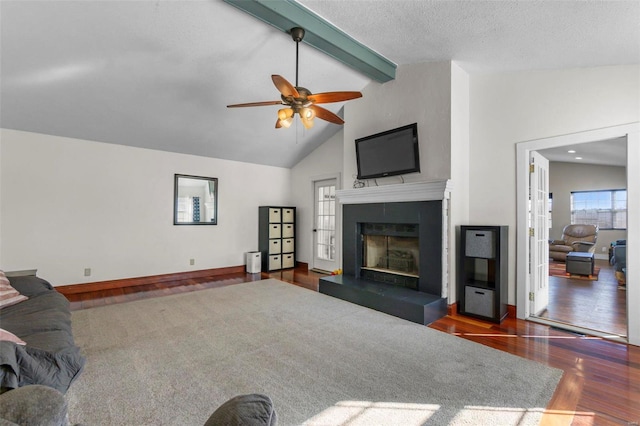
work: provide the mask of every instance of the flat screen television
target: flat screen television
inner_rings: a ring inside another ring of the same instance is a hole
[[[367,179],[405,174],[420,171],[418,137],[417,130],[417,123],[408,125],[362,138],[356,139],[357,179]]]

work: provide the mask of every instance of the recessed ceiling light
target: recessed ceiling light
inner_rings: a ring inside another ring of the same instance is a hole
[[[580,157],[575,157],[576,160],[581,160],[584,158]]]
[[[576,153],[576,151],[574,150],[568,150],[567,152],[571,154]]]

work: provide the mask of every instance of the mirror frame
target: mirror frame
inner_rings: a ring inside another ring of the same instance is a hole
[[[217,225],[218,220],[218,178],[207,177],[179,174],[174,174],[174,225]],[[196,179],[208,182],[213,186],[213,200],[214,204],[213,209],[213,220],[209,222],[198,222],[192,221],[188,222],[184,221],[178,221],[178,208],[179,204],[178,201],[179,197],[180,181],[182,179]]]

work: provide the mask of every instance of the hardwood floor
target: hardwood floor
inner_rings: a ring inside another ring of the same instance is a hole
[[[584,280],[549,276],[549,304],[547,310],[540,315],[540,317],[599,331],[623,336],[627,336],[627,321],[626,290],[618,286],[613,267],[605,260],[596,260],[596,266],[600,268],[597,280]]]
[[[428,327],[563,370],[564,374],[544,415],[542,425],[640,425],[640,347],[613,342],[594,337],[587,337],[565,332],[543,325],[508,317],[499,325],[455,314],[451,314],[433,323]],[[239,272],[146,284],[101,290],[98,286],[91,286],[91,291],[79,292],[77,286],[70,292],[68,287],[59,289],[70,301],[72,310],[85,309],[104,305],[229,285],[271,277],[316,291],[318,290],[318,279],[324,275],[299,268],[268,274],[247,274]]]

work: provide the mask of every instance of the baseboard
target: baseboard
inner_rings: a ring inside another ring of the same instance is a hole
[[[507,317],[510,318],[515,319],[516,317],[516,306],[514,305],[507,305]]]
[[[59,292],[64,295],[83,293],[103,290],[139,286],[162,282],[190,279],[245,272],[245,265],[236,266],[221,268],[191,271],[150,276],[102,281],[98,282],[72,284],[70,285],[56,286],[55,289]]]
[[[447,308],[447,315],[452,316],[452,315],[456,315],[458,311],[458,304],[459,303],[455,302],[453,303],[448,305]],[[511,318],[515,319],[516,317],[516,306],[514,305],[507,305],[507,314],[506,318]]]
[[[457,314],[458,310],[458,306],[457,308],[458,303],[456,302],[453,303],[447,306],[447,315],[451,316]]]

